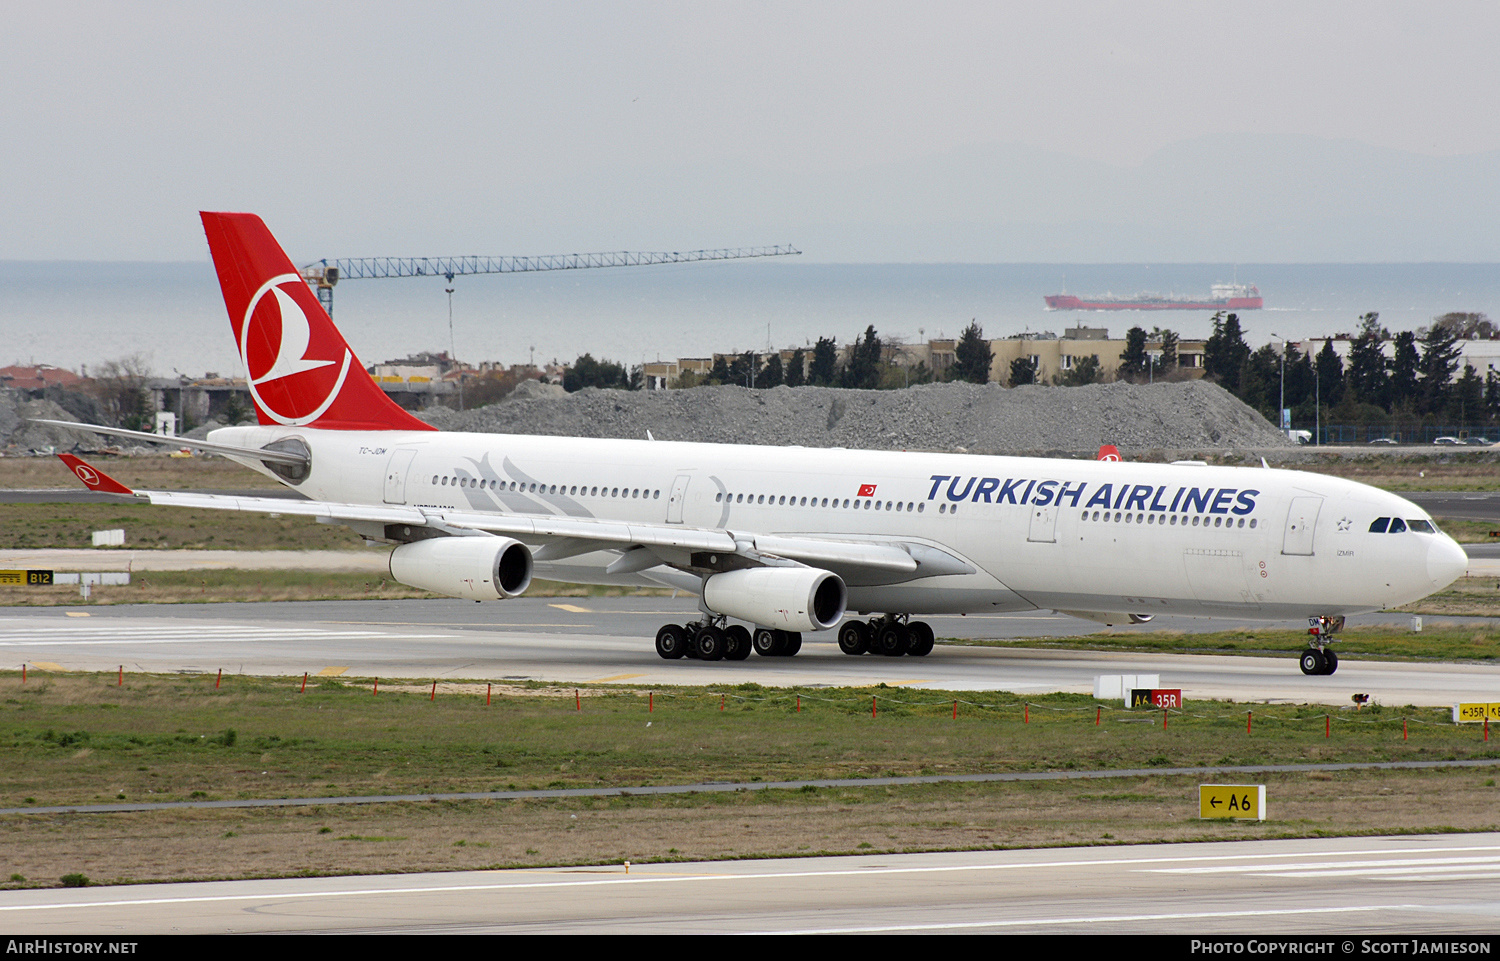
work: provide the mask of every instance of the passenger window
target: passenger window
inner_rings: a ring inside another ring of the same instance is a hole
[[[1400,518],[1392,518],[1388,533],[1399,533],[1407,531],[1406,523]]]

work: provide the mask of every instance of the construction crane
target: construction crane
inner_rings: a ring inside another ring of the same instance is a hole
[[[763,247],[727,248],[681,252],[644,252],[628,251],[519,257],[493,257],[471,256],[424,258],[379,257],[321,260],[301,268],[301,276],[316,290],[319,301],[331,317],[333,312],[333,289],[342,280],[367,278],[422,277],[444,277],[451,283],[455,276],[632,266],[798,255],[801,251],[789,245]]]

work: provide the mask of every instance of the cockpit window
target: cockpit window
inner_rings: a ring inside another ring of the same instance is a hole
[[[1386,533],[1391,519],[1387,517],[1377,518],[1370,526],[1369,532],[1374,533]]]
[[[1401,518],[1393,518],[1389,529],[1389,533],[1397,533],[1404,532],[1408,529],[1405,523]]]
[[[1409,529],[1416,532],[1429,534],[1436,533],[1434,525],[1429,521],[1422,519],[1411,519],[1407,521]]]

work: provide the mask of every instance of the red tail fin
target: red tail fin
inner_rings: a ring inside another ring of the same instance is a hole
[[[367,373],[329,317],[260,218],[252,214],[202,212],[202,220],[260,423],[342,430],[433,430],[391,401]]]
[[[1099,449],[1096,459],[1100,461],[1121,461],[1122,458],[1118,449],[1115,445],[1109,444],[1103,444]]]

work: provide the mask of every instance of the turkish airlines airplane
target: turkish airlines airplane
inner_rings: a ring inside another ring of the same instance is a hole
[[[677,588],[700,597],[701,618],[659,630],[655,647],[662,658],[737,659],[796,654],[803,632],[834,630],[844,653],[925,656],[933,648],[933,631],[913,615],[1054,610],[1107,623],[1141,623],[1157,613],[1309,619],[1309,646],[1300,656],[1304,674],[1332,674],[1338,661],[1329,644],[1347,616],[1409,603],[1446,586],[1465,572],[1467,555],[1421,508],[1393,494],[1343,479],[1274,469],[1123,463],[1111,447],[1097,461],[438,432],[394,404],[373,381],[261,220],[252,214],[204,212],[202,218],[259,423],[215,430],[205,442],[173,438],[168,443],[222,454],[305,494],[309,501],[130,490],[73,457],[63,458],[88,486],[175,506],[304,515],[348,526],[371,541],[393,544],[389,571],[400,583],[476,602],[520,596],[536,575],[567,582]],[[162,443],[157,435],[91,426],[99,432]]]

